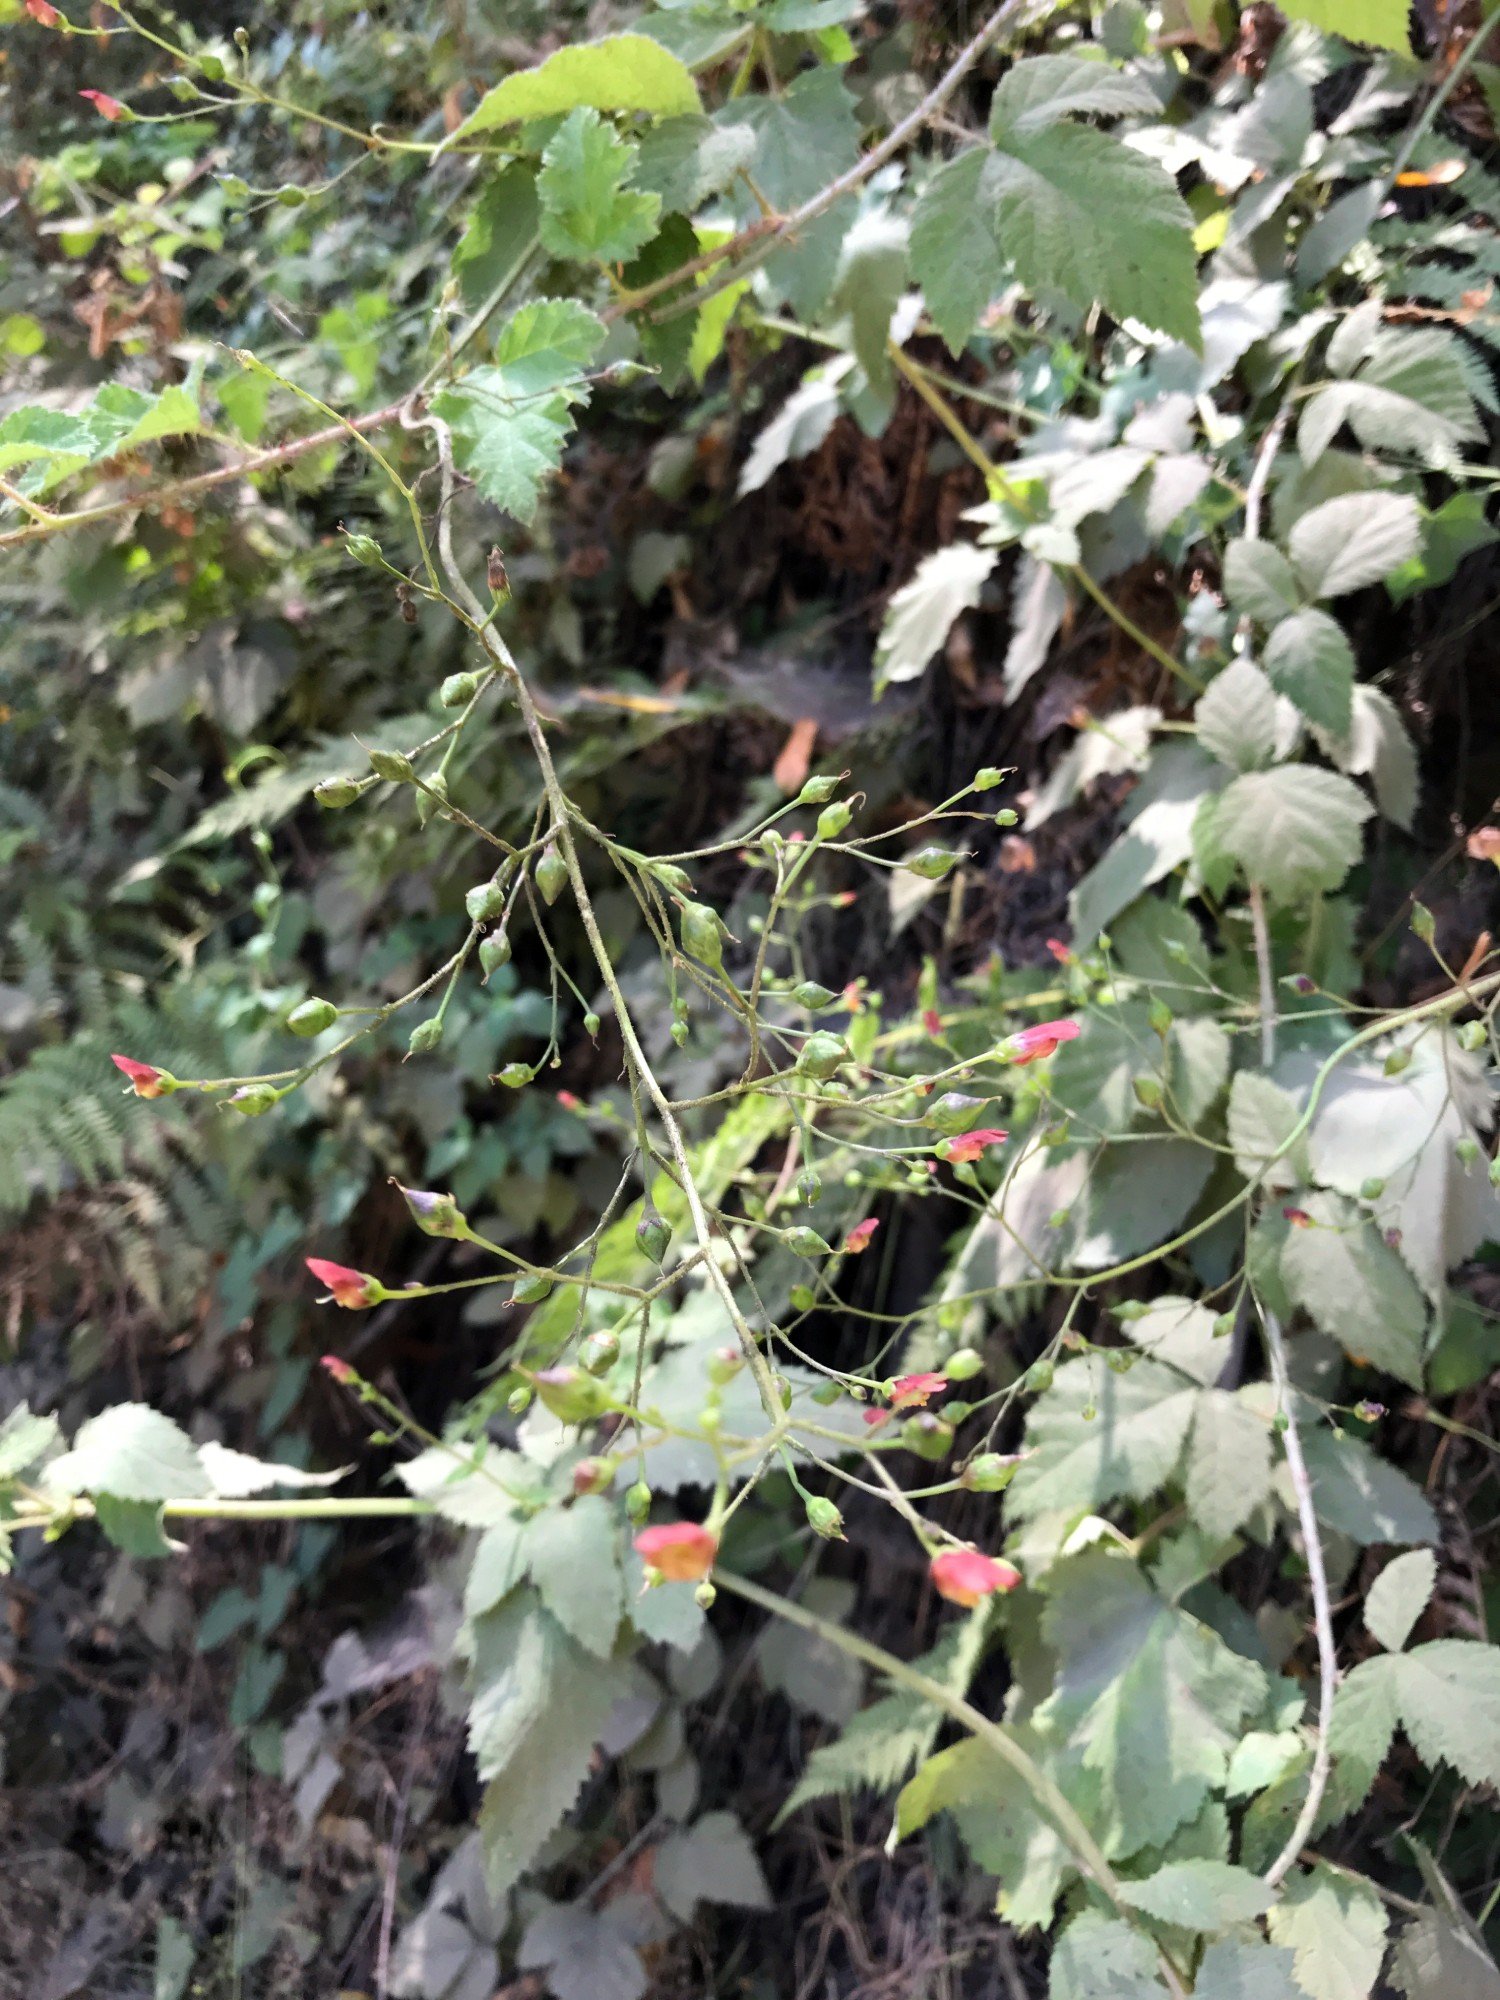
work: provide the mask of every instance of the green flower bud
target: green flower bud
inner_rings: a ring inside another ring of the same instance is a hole
[[[414,779],[414,769],[410,759],[404,753],[379,749],[368,751],[370,766],[377,777],[388,782],[409,783]]]
[[[489,881],[474,886],[465,894],[465,908],[472,922],[478,924],[487,923],[500,915],[505,907],[506,895],[504,887],[498,881]]]
[[[783,1376],[777,1375],[774,1379],[775,1391],[784,1410],[790,1409],[794,1394],[793,1386],[790,1380]]]
[[[545,1273],[527,1274],[516,1281],[512,1289],[511,1302],[517,1304],[528,1304],[539,1303],[549,1297],[554,1288],[554,1279]]]
[[[705,1612],[711,1609],[716,1601],[717,1593],[715,1586],[710,1580],[704,1580],[697,1585],[694,1591],[695,1603]]]
[[[531,1066],[521,1062],[512,1062],[504,1067],[493,1080],[508,1088],[520,1088],[532,1082],[535,1072]]]
[[[907,871],[923,879],[935,881],[941,880],[951,872],[959,858],[956,853],[937,845],[928,845],[904,859],[902,864]]]
[[[1149,1023],[1153,1032],[1164,1040],[1172,1028],[1173,1018],[1170,1008],[1160,999],[1154,999],[1149,1010]]]
[[[1038,1395],[1044,1393],[1051,1388],[1055,1375],[1055,1364],[1049,1359],[1043,1358],[1031,1364],[1022,1377],[1021,1386],[1026,1393]]]
[[[1018,823],[1019,817],[1018,813],[1011,809],[1002,809],[994,815],[993,823],[998,828],[1004,829],[1013,827]]]
[[[744,1366],[744,1354],[738,1346],[726,1344],[715,1350],[709,1361],[707,1371],[710,1383],[717,1387],[722,1387],[735,1377]]]
[[[481,684],[481,676],[472,672],[462,672],[445,677],[439,689],[439,702],[445,708],[452,709],[466,706],[478,692]]]
[[[335,810],[347,807],[360,796],[362,788],[358,782],[348,778],[332,777],[321,781],[314,787],[313,795],[318,804],[326,809]]]
[[[468,1220],[460,1213],[453,1194],[404,1187],[396,1182],[412,1218],[424,1233],[433,1237],[452,1240],[463,1240],[469,1233]]]
[[[813,1310],[816,1304],[816,1297],[812,1290],[805,1285],[799,1284],[792,1287],[789,1294],[789,1302],[796,1311],[805,1312]]]
[[[1070,1209],[1062,1207],[1053,1211],[1048,1218],[1047,1227],[1053,1230],[1060,1230],[1066,1226],[1070,1218]]]
[[[817,1202],[821,1196],[823,1185],[821,1177],[814,1167],[806,1167],[798,1174],[797,1185],[798,1193],[805,1204],[811,1205]]]
[[[592,1039],[597,1039],[602,1027],[601,1017],[592,1010],[584,1015],[583,1025],[585,1033]]]
[[[1163,1099],[1162,1085],[1157,1078],[1143,1074],[1132,1079],[1133,1093],[1138,1103],[1145,1109],[1153,1111],[1160,1109]]]
[[[258,1083],[239,1087],[226,1101],[233,1109],[248,1117],[256,1117],[266,1114],[279,1100],[283,1092],[268,1084]]]
[[[699,1413],[699,1427],[701,1432],[709,1437],[721,1432],[723,1424],[723,1412],[717,1402],[709,1402]]]
[[[950,1091],[937,1098],[927,1109],[924,1122],[941,1132],[955,1134],[969,1126],[986,1101],[957,1091]]]
[[[1387,1077],[1399,1076],[1412,1062],[1412,1051],[1410,1046],[1393,1049],[1384,1061],[1383,1072]]]
[[[832,1540],[845,1540],[843,1517],[839,1509],[831,1500],[821,1496],[816,1496],[807,1500],[805,1510],[809,1526],[822,1538]]]
[[[1500,1187],[1500,1158],[1491,1159],[1488,1170],[1488,1178],[1491,1186]]]
[[[346,530],[344,542],[346,553],[359,564],[366,567],[379,567],[383,558],[377,541],[366,533]]]
[[[637,1225],[635,1233],[638,1247],[654,1264],[661,1265],[670,1243],[671,1233],[669,1226],[654,1208],[648,1206]]]
[[[572,1474],[572,1487],[574,1495],[579,1498],[606,1492],[612,1484],[619,1468],[617,1459],[606,1455],[584,1458],[574,1466]]]
[[[583,1344],[580,1351],[580,1364],[590,1376],[601,1376],[607,1374],[619,1357],[621,1345],[618,1334],[610,1330],[602,1330],[591,1335]]]
[[[507,964],[511,957],[511,946],[508,936],[503,932],[495,932],[480,941],[479,948],[479,961],[486,980],[495,971]]]
[[[675,1018],[669,1031],[672,1040],[679,1049],[685,1046],[690,1037],[690,1030],[687,1021],[682,1018]]]
[[[286,1025],[291,1032],[299,1037],[308,1038],[318,1035],[334,1024],[339,1017],[339,1009],[331,1002],[323,998],[310,997],[302,1002],[288,1014]]]
[[[941,1364],[941,1372],[951,1381],[961,1382],[972,1379],[984,1373],[985,1365],[983,1357],[975,1348],[965,1346],[955,1351]]]
[[[937,1462],[947,1455],[953,1443],[953,1431],[951,1426],[933,1412],[922,1411],[907,1419],[901,1428],[902,1441],[917,1455],[930,1462]]]
[[[651,862],[648,866],[648,871],[669,893],[679,896],[691,896],[693,883],[684,870],[674,864],[662,862]]]
[[[965,1420],[972,1412],[974,1405],[960,1398],[946,1402],[943,1411],[944,1420],[955,1428]]]
[[[1384,1192],[1386,1184],[1384,1178],[1370,1177],[1363,1181],[1359,1191],[1361,1199],[1372,1202],[1378,1200]]]
[[[849,1056],[848,1046],[842,1037],[825,1031],[820,1031],[809,1036],[799,1052],[795,1067],[798,1073],[822,1081],[827,1081]]]
[[[840,996],[819,983],[810,980],[801,982],[791,989],[791,998],[801,1007],[810,1011],[818,1011],[828,1006]]]
[[[818,817],[816,824],[816,832],[819,839],[834,840],[846,829],[853,817],[853,807],[844,801],[838,801],[825,807]]]
[[[983,792],[996,788],[1003,782],[1005,774],[999,767],[983,767],[975,774],[971,789],[978,792]]]
[[[567,863],[555,846],[549,844],[544,850],[536,865],[535,872],[536,882],[546,904],[553,905],[569,880]]]
[[[788,1230],[784,1239],[788,1247],[795,1255],[809,1258],[832,1255],[831,1247],[819,1233],[805,1225],[798,1225]]]
[[[408,1054],[415,1055],[431,1052],[440,1045],[443,1035],[443,1023],[440,1016],[434,1015],[420,1023],[412,1030],[408,1040]]]
[[[1485,1026],[1482,1021],[1474,1020],[1462,1024],[1457,1031],[1457,1038],[1461,1047],[1468,1052],[1475,1052],[1484,1047],[1487,1039]]]
[[[644,1520],[649,1513],[652,1495],[650,1486],[642,1481],[636,1481],[627,1491],[625,1497],[626,1512],[632,1521],[638,1523]]]
[[[687,953],[712,969],[717,969],[722,965],[723,953],[722,927],[717,913],[707,905],[686,901],[680,905],[680,930],[683,948]]]
[[[1411,929],[1420,940],[1431,944],[1435,931],[1434,919],[1431,910],[1418,901],[1413,904],[1411,919]]]
[[[1212,1325],[1212,1337],[1216,1339],[1225,1338],[1232,1334],[1237,1316],[1232,1309],[1216,1315]]]
[[[442,771],[437,771],[417,793],[415,803],[416,815],[419,827],[425,827],[436,811],[448,802],[449,794],[447,781]]]
[[[582,1424],[599,1416],[607,1406],[608,1398],[601,1384],[577,1368],[557,1367],[538,1372],[530,1378],[539,1399],[547,1409],[563,1423]]]
[[[823,775],[809,778],[804,784],[794,802],[796,806],[811,805],[823,805],[833,797],[841,780],[839,776]]]
[[[982,1492],[995,1492],[1004,1490],[1010,1483],[1021,1460],[1019,1455],[1005,1456],[992,1452],[979,1455],[967,1464],[960,1475],[960,1482],[966,1489]]]
[[[507,1407],[511,1415],[519,1418],[527,1411],[533,1400],[533,1392],[529,1387],[521,1386],[511,1391],[507,1399]]]
[[[1466,1168],[1476,1164],[1480,1156],[1479,1142],[1470,1135],[1465,1135],[1458,1140],[1455,1147],[1456,1156]]]

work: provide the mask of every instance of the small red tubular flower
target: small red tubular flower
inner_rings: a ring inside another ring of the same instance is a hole
[[[97,113],[110,122],[118,122],[128,117],[127,107],[120,101],[106,93],[97,90],[87,89],[79,92],[79,96],[92,104]]]
[[[647,1528],[634,1537],[634,1547],[648,1567],[660,1578],[667,1581],[700,1581],[708,1576],[717,1557],[718,1537],[699,1523],[677,1522]]]
[[[110,1059],[125,1076],[139,1097],[153,1099],[168,1093],[174,1081],[166,1072],[156,1067],[119,1054],[113,1054]]]
[[[871,1217],[865,1219],[847,1232],[842,1247],[844,1252],[849,1255],[858,1255],[867,1249],[880,1226],[879,1218]]]
[[[321,1357],[319,1366],[339,1385],[348,1385],[356,1379],[356,1372],[348,1362],[340,1357],[330,1354],[326,1354]]]
[[[965,1607],[972,1607],[989,1595],[1014,1589],[1022,1580],[1020,1572],[1010,1563],[989,1557],[971,1549],[954,1549],[941,1552],[932,1558],[930,1566],[931,1581],[938,1594],[947,1600]]]
[[[1061,1043],[1075,1039],[1080,1032],[1080,1025],[1075,1019],[1060,1019],[1032,1025],[1010,1038],[1009,1047],[1013,1064],[1019,1066],[1050,1056]]]
[[[947,1377],[939,1373],[913,1373],[896,1378],[889,1387],[893,1410],[903,1410],[923,1406],[934,1396],[945,1394],[950,1385]]]
[[[921,1018],[924,1031],[930,1038],[937,1039],[942,1033],[942,1023],[940,1013],[935,1009],[928,1009],[923,1011]]]
[[[1071,947],[1061,940],[1054,938],[1048,938],[1045,942],[1048,951],[1059,964],[1066,964],[1072,961],[1073,955]]]
[[[940,1158],[954,1164],[968,1164],[977,1161],[989,1147],[1006,1143],[1009,1136],[1008,1130],[998,1128],[980,1128],[941,1141],[935,1150]]]
[[[32,20],[45,27],[51,28],[59,26],[62,18],[57,8],[50,4],[50,0],[24,0],[24,10]]]
[[[328,1260],[309,1258],[304,1261],[314,1277],[327,1287],[335,1303],[343,1308],[354,1310],[372,1306],[385,1296],[385,1289],[374,1276]]]

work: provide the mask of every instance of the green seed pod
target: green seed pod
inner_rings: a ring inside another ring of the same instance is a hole
[[[982,1355],[973,1347],[962,1347],[953,1353],[942,1363],[941,1372],[951,1381],[960,1382],[973,1379],[985,1372],[985,1363]]]
[[[425,787],[418,790],[415,803],[418,827],[425,827],[436,812],[449,801],[448,782],[442,771],[437,771],[426,783]]]
[[[638,1523],[644,1520],[649,1513],[652,1495],[650,1486],[641,1480],[631,1485],[625,1496],[626,1511],[632,1521]]]
[[[495,971],[507,964],[511,957],[511,943],[505,932],[495,932],[481,940],[479,947],[479,961],[486,980]]]
[[[1137,1300],[1125,1300],[1114,1308],[1114,1316],[1120,1324],[1131,1324],[1145,1317],[1150,1309],[1144,1302]]]
[[[1022,1388],[1026,1393],[1039,1395],[1050,1389],[1055,1378],[1055,1365],[1051,1360],[1043,1358],[1031,1364],[1022,1378]]]
[[[673,1022],[669,1032],[672,1040],[679,1049],[685,1046],[690,1036],[690,1031],[687,1021],[681,1018],[676,1018]]]
[[[465,908],[472,922],[477,924],[490,922],[501,914],[505,906],[506,894],[503,885],[495,880],[473,886],[465,895]]]
[[[1363,1181],[1359,1191],[1361,1199],[1372,1202],[1380,1199],[1384,1191],[1386,1183],[1383,1178],[1371,1177]]]
[[[785,1239],[788,1247],[796,1255],[810,1258],[832,1255],[831,1247],[819,1233],[805,1225],[798,1225],[787,1231]]]
[[[1094,1404],[1090,1403],[1083,1407],[1080,1413],[1082,1420],[1086,1423],[1093,1423],[1097,1417],[1097,1409]]]
[[[662,862],[653,862],[648,865],[648,872],[670,893],[677,896],[691,896],[693,883],[684,870],[674,864]]]
[[[986,1101],[957,1091],[951,1091],[943,1094],[928,1107],[924,1122],[943,1133],[956,1134],[969,1126]]]
[[[446,677],[440,685],[439,702],[444,708],[451,709],[466,706],[480,690],[481,676],[472,672],[462,672]]]
[[[945,1456],[953,1445],[953,1431],[950,1425],[930,1411],[922,1411],[908,1418],[901,1428],[902,1441],[917,1455],[930,1462],[937,1462]]]
[[[435,1015],[420,1023],[412,1030],[408,1040],[408,1053],[414,1055],[428,1053],[438,1047],[443,1038],[443,1022],[439,1016]]]
[[[1500,1187],[1500,1158],[1491,1159],[1488,1171],[1488,1178],[1491,1186]]]
[[[585,1033],[592,1039],[597,1039],[602,1027],[601,1017],[595,1012],[591,1011],[584,1016],[583,1025]]]
[[[1215,1316],[1212,1327],[1212,1337],[1216,1339],[1225,1338],[1232,1334],[1237,1316],[1232,1309]]]
[[[229,1105],[244,1116],[256,1117],[266,1114],[279,1100],[282,1093],[270,1084],[259,1083],[240,1087],[226,1100]]]
[[[321,781],[314,787],[313,795],[317,803],[326,809],[333,810],[341,809],[351,804],[361,795],[362,786],[352,779],[332,777]]]
[[[823,809],[816,822],[816,832],[819,839],[834,840],[846,829],[853,817],[853,807],[844,801],[836,801]]]
[[[590,1376],[601,1376],[607,1374],[619,1357],[621,1345],[619,1336],[611,1330],[602,1330],[590,1336],[583,1344],[580,1351],[580,1364]]]
[[[1466,1168],[1476,1164],[1480,1156],[1480,1148],[1478,1142],[1470,1135],[1465,1135],[1458,1140],[1455,1146],[1456,1156]]]
[[[786,1377],[778,1375],[774,1378],[775,1391],[784,1410],[790,1409],[793,1400],[794,1392],[792,1383]]]
[[[1278,1411],[1272,1418],[1272,1428],[1277,1432],[1283,1434],[1289,1429],[1290,1425],[1289,1417],[1285,1411]]]
[[[538,1397],[548,1411],[565,1424],[583,1424],[600,1415],[607,1404],[607,1395],[601,1384],[577,1368],[558,1367],[541,1371],[531,1378]]]
[[[1157,1078],[1147,1075],[1133,1077],[1132,1084],[1133,1093],[1141,1107],[1153,1111],[1158,1110],[1163,1102],[1163,1093],[1161,1084]]]
[[[463,1240],[469,1235],[469,1224],[460,1211],[452,1194],[408,1188],[395,1183],[403,1197],[411,1217],[425,1234],[433,1237],[452,1240]]]
[[[389,782],[408,783],[412,781],[415,774],[410,758],[403,753],[375,748],[368,753],[371,767],[378,778]]]
[[[568,882],[568,870],[566,862],[555,846],[549,844],[544,850],[536,865],[535,872],[536,882],[546,904],[553,905]]]
[[[943,1411],[944,1420],[954,1427],[962,1423],[972,1412],[974,1405],[962,1399],[956,1399],[945,1403]]]
[[[528,1304],[539,1303],[549,1297],[554,1288],[554,1280],[546,1273],[529,1274],[518,1280],[512,1288],[511,1301],[516,1304]]]
[[[707,1371],[710,1383],[717,1387],[722,1387],[735,1377],[744,1366],[744,1354],[738,1346],[726,1344],[715,1350],[709,1361]]]
[[[512,1062],[504,1067],[493,1080],[508,1088],[522,1088],[533,1080],[535,1072],[532,1066],[519,1062]]]
[[[811,1205],[817,1202],[821,1196],[823,1185],[821,1177],[814,1167],[806,1167],[798,1174],[797,1185],[798,1193],[805,1204]]]
[[[705,1580],[697,1585],[694,1591],[695,1603],[705,1612],[711,1609],[716,1601],[717,1590],[711,1581]]]
[[[362,566],[374,568],[380,566],[383,557],[378,541],[366,533],[346,530],[344,544],[347,555]],[[282,190],[283,195],[288,191]]]
[[[717,913],[707,905],[686,901],[680,905],[680,931],[683,948],[687,953],[712,969],[721,968],[723,957],[722,927]]]
[[[711,1436],[716,1435],[723,1427],[723,1411],[717,1403],[708,1403],[699,1413],[699,1429],[704,1435]]]
[[[1388,1077],[1400,1074],[1409,1066],[1412,1060],[1412,1051],[1410,1047],[1397,1047],[1386,1057],[1383,1067],[1383,1073]]]
[[[1018,822],[1019,816],[1017,812],[1011,809],[1002,809],[995,814],[993,823],[998,828],[1004,829],[1014,827]]]
[[[654,1208],[648,1207],[637,1224],[635,1233],[638,1247],[654,1264],[661,1265],[670,1243],[671,1233],[669,1226]]]
[[[809,778],[804,784],[794,802],[796,806],[811,805],[823,805],[833,797],[841,780],[839,776],[823,775]]]
[[[1066,1226],[1070,1217],[1070,1210],[1066,1208],[1058,1208],[1052,1212],[1048,1219],[1047,1225],[1049,1229],[1060,1230]]]
[[[1468,1052],[1475,1052],[1484,1047],[1486,1040],[1486,1030],[1483,1022],[1475,1020],[1464,1023],[1457,1031],[1457,1038],[1461,1047]]]
[[[1172,1012],[1162,1000],[1156,999],[1152,1001],[1149,1013],[1149,1023],[1154,1033],[1164,1039],[1170,1031],[1173,1020]]]
[[[848,1046],[842,1037],[825,1031],[820,1031],[809,1036],[799,1052],[795,1067],[798,1073],[826,1082],[849,1056]]]
[[[971,789],[977,792],[984,792],[998,787],[1004,780],[1004,772],[997,767],[983,767],[975,774]]]
[[[960,857],[952,851],[937,845],[929,845],[906,857],[902,864],[907,871],[925,880],[938,881],[948,876]]]
[[[1419,901],[1413,904],[1411,919],[1411,929],[1418,939],[1431,944],[1435,933],[1435,925],[1432,912]]]
[[[533,1400],[533,1392],[529,1387],[521,1386],[511,1391],[507,1399],[507,1407],[511,1415],[519,1418],[528,1410]]]
[[[574,1466],[572,1474],[572,1487],[574,1495],[579,1498],[606,1492],[612,1484],[619,1468],[617,1459],[605,1455],[585,1458]]]
[[[835,1503],[825,1497],[816,1496],[807,1500],[805,1510],[809,1526],[822,1538],[832,1540],[845,1540],[843,1517]]]
[[[1005,1456],[991,1452],[979,1455],[967,1464],[960,1475],[960,1482],[966,1489],[982,1492],[1000,1492],[1010,1484],[1021,1461],[1019,1455]]]
[[[801,982],[791,989],[791,998],[801,1007],[810,1011],[818,1011],[827,1007],[839,997],[833,991],[818,983],[810,980]]]
[[[305,1038],[316,1036],[334,1024],[339,1017],[339,1009],[331,1002],[323,998],[309,997],[293,1009],[287,1018],[287,1027],[295,1035]]]
[[[813,1310],[816,1304],[815,1295],[809,1287],[800,1284],[792,1287],[789,1294],[789,1302],[796,1311],[805,1312]]]

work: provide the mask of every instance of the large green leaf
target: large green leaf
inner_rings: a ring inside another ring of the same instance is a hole
[[[1168,1990],[1160,1979],[1156,1953],[1147,1935],[1126,1921],[1086,1908],[1059,1933],[1049,1971],[1049,2000],[1161,2000]]]
[[[910,581],[893,595],[875,647],[876,688],[919,677],[943,644],[957,616],[978,604],[983,588],[998,559],[996,551],[960,541],[925,556]]]
[[[1212,1387],[1199,1393],[1194,1413],[1184,1492],[1191,1517],[1213,1541],[1231,1537],[1270,1494],[1273,1457],[1269,1427],[1250,1399]]]
[[[167,1416],[144,1404],[126,1403],[110,1407],[81,1425],[70,1450],[52,1461],[45,1471],[48,1489],[61,1494],[107,1494],[117,1499],[156,1502],[207,1497],[213,1490],[211,1481],[189,1436]]]
[[[1500,1786],[1500,1646],[1447,1638],[1388,1657],[1393,1673],[1402,1727],[1426,1764],[1448,1763],[1472,1786]]]
[[[1281,1899],[1267,1915],[1271,1939],[1294,1952],[1293,1967],[1298,1986],[1313,2000],[1369,2000],[1378,1979],[1385,1949],[1387,1920],[1384,1904],[1372,1886],[1320,1865],[1296,1872],[1285,1885]]]
[[[1193,1859],[1169,1862],[1145,1878],[1121,1884],[1123,1900],[1157,1921],[1181,1929],[1215,1933],[1231,1929],[1264,1913],[1276,1899],[1260,1877],[1241,1867],[1214,1859]]]
[[[1178,1466],[1195,1408],[1197,1389],[1164,1364],[1142,1359],[1123,1375],[1095,1360],[1079,1359],[1058,1369],[1053,1385],[1032,1406],[1025,1434],[1027,1453],[1009,1489],[1010,1510],[1019,1520],[1064,1507],[1083,1513],[1118,1498],[1143,1499],[1166,1484]]]
[[[1310,509],[1295,522],[1288,537],[1288,552],[1305,592],[1315,598],[1333,598],[1377,582],[1411,560],[1421,544],[1421,517],[1415,500],[1408,496],[1384,492],[1344,493]]]
[[[624,1591],[619,1562],[619,1537],[612,1508],[601,1495],[585,1495],[565,1507],[549,1507],[530,1520],[525,1533],[525,1555],[531,1577],[547,1610],[586,1650],[605,1658],[611,1653],[624,1609]]]
[[[516,72],[491,89],[453,135],[455,141],[509,124],[563,114],[583,105],[602,111],[645,111],[662,117],[700,111],[698,90],[685,64],[656,41],[638,34],[621,34],[593,43],[579,43],[561,48],[533,68]]]
[[[788,213],[819,193],[858,159],[858,132],[854,100],[836,69],[826,66],[803,71],[778,95],[736,98],[719,113],[716,122],[751,128],[757,147],[750,171],[756,188],[779,212]],[[829,296],[852,211],[852,197],[845,198],[800,230],[795,240],[777,247],[764,266],[767,280],[804,320],[816,314]],[[749,224],[760,216],[747,189],[737,198],[739,219]]]
[[[1292,701],[1309,722],[1342,738],[1348,734],[1352,722],[1355,663],[1352,648],[1341,626],[1325,612],[1305,607],[1280,620],[1268,635],[1262,661],[1271,686]]]
[[[1063,1885],[1078,1872],[1076,1861],[1056,1827],[1039,1808],[1035,1796],[1014,1765],[978,1739],[967,1738],[928,1759],[905,1786],[896,1805],[896,1829],[903,1838],[922,1827],[939,1812],[949,1812],[977,1866],[1001,1879],[999,1910],[1018,1930],[1049,1924]],[[1009,1732],[1033,1758],[1046,1764],[1048,1752],[1032,1730],[1021,1728]]]
[[[1194,721],[1200,743],[1223,763],[1238,772],[1252,771],[1273,761],[1278,735],[1275,692],[1268,676],[1246,656],[1233,661],[1211,681],[1196,705]]]
[[[557,258],[617,262],[629,260],[654,234],[661,207],[659,196],[631,188],[637,155],[635,147],[621,140],[595,109],[580,106],[566,117],[547,145],[536,185],[541,204],[539,232],[543,247]]]
[[[1215,803],[1212,815],[1213,837],[1219,849],[1242,868],[1248,878],[1269,892],[1278,902],[1296,902],[1337,888],[1362,854],[1362,828],[1372,809],[1358,788],[1338,774],[1304,765],[1285,765],[1236,777]]]
[[[1396,1557],[1385,1566],[1367,1592],[1364,1609],[1365,1622],[1372,1635],[1391,1652],[1398,1652],[1404,1647],[1412,1629],[1430,1599],[1437,1574],[1436,1558],[1431,1550],[1418,1549]]]
[[[1310,1196],[1307,1208],[1313,1226],[1291,1228],[1281,1254],[1281,1273],[1291,1299],[1355,1358],[1388,1372],[1414,1389],[1421,1389],[1427,1320],[1426,1301],[1407,1267],[1375,1224],[1353,1204],[1329,1195]]]

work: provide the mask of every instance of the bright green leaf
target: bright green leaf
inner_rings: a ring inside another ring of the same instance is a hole
[[[593,108],[581,107],[568,115],[547,145],[536,186],[542,207],[539,233],[543,247],[556,257],[615,263],[630,259],[654,234],[662,206],[658,196],[630,188],[637,156],[635,146],[621,140]]]
[[[645,111],[662,117],[697,112],[701,108],[696,84],[684,63],[654,40],[638,34],[621,34],[593,43],[578,43],[561,48],[533,68],[516,72],[488,91],[475,110],[452,135],[455,141],[512,123],[550,117],[585,106],[601,111]]]

